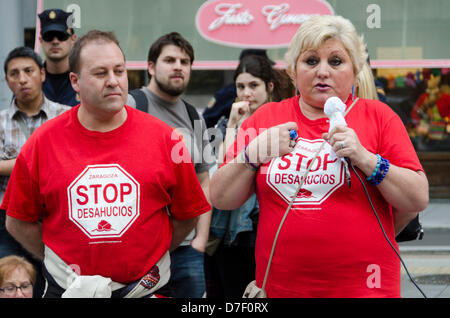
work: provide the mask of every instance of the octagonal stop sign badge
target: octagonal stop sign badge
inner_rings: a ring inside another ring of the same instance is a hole
[[[114,238],[121,237],[129,228],[139,215],[140,187],[138,182],[118,164],[112,164],[108,165],[88,165],[81,174],[72,182],[67,191],[69,208],[69,219],[73,222],[91,239],[98,238]]]
[[[308,167],[312,164],[311,168],[302,186],[293,203],[293,207],[296,206],[301,208],[302,205],[319,205],[331,195],[337,189],[344,184],[344,167],[342,161],[335,156],[330,145],[326,143],[318,155],[315,161],[313,162],[314,157],[323,142],[323,139],[309,140],[301,138],[297,138],[295,147],[293,151],[281,157],[276,158],[272,160],[269,166],[266,181],[271,188],[284,200],[289,203],[296,191],[298,186],[303,178]]]

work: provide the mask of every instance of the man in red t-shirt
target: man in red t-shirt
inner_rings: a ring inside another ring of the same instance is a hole
[[[33,134],[20,152],[1,208],[7,210],[7,229],[25,248],[44,261],[44,271],[48,284],[46,297],[138,297],[151,295],[168,281],[170,274],[170,259],[168,250],[175,248],[194,227],[198,216],[211,209],[197,180],[192,162],[179,159],[180,153],[187,153],[181,138],[173,129],[154,117],[124,105],[127,97],[128,86],[124,56],[113,33],[90,31],[76,42],[70,56],[71,82],[81,98],[81,104],[55,119],[49,121]]]

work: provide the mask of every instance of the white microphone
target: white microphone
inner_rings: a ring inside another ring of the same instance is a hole
[[[347,126],[344,116],[346,106],[339,97],[334,96],[327,99],[324,106],[324,112],[329,118],[330,122],[329,133],[337,125]],[[348,186],[351,186],[350,174],[348,166],[348,163],[345,158],[341,158],[341,160],[344,165],[345,173],[347,181]],[[337,157],[333,149],[331,149],[331,159],[337,158]]]
[[[347,126],[344,116],[346,105],[342,102],[340,98],[334,96],[327,99],[324,106],[324,113],[329,117],[330,121],[329,133],[336,125],[340,125]]]

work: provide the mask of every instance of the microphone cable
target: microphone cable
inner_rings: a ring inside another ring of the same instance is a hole
[[[386,240],[394,251],[398,257],[408,276],[411,281],[423,296],[424,298],[428,298],[427,297],[420,287],[418,285],[410,274],[402,258],[392,243],[389,239],[386,233],[379,217],[375,209],[369,194],[366,187],[364,183],[351,162],[347,157],[346,159],[350,166],[362,185],[369,202],[373,212],[375,215],[379,224],[383,234]]]

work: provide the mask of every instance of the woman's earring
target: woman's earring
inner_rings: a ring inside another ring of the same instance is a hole
[[[354,93],[354,89],[355,91],[354,86],[355,85],[352,85],[352,89],[351,94],[352,94],[351,99],[353,101],[355,96]]]
[[[295,95],[297,96],[299,92],[298,87],[298,85],[296,85]]]

